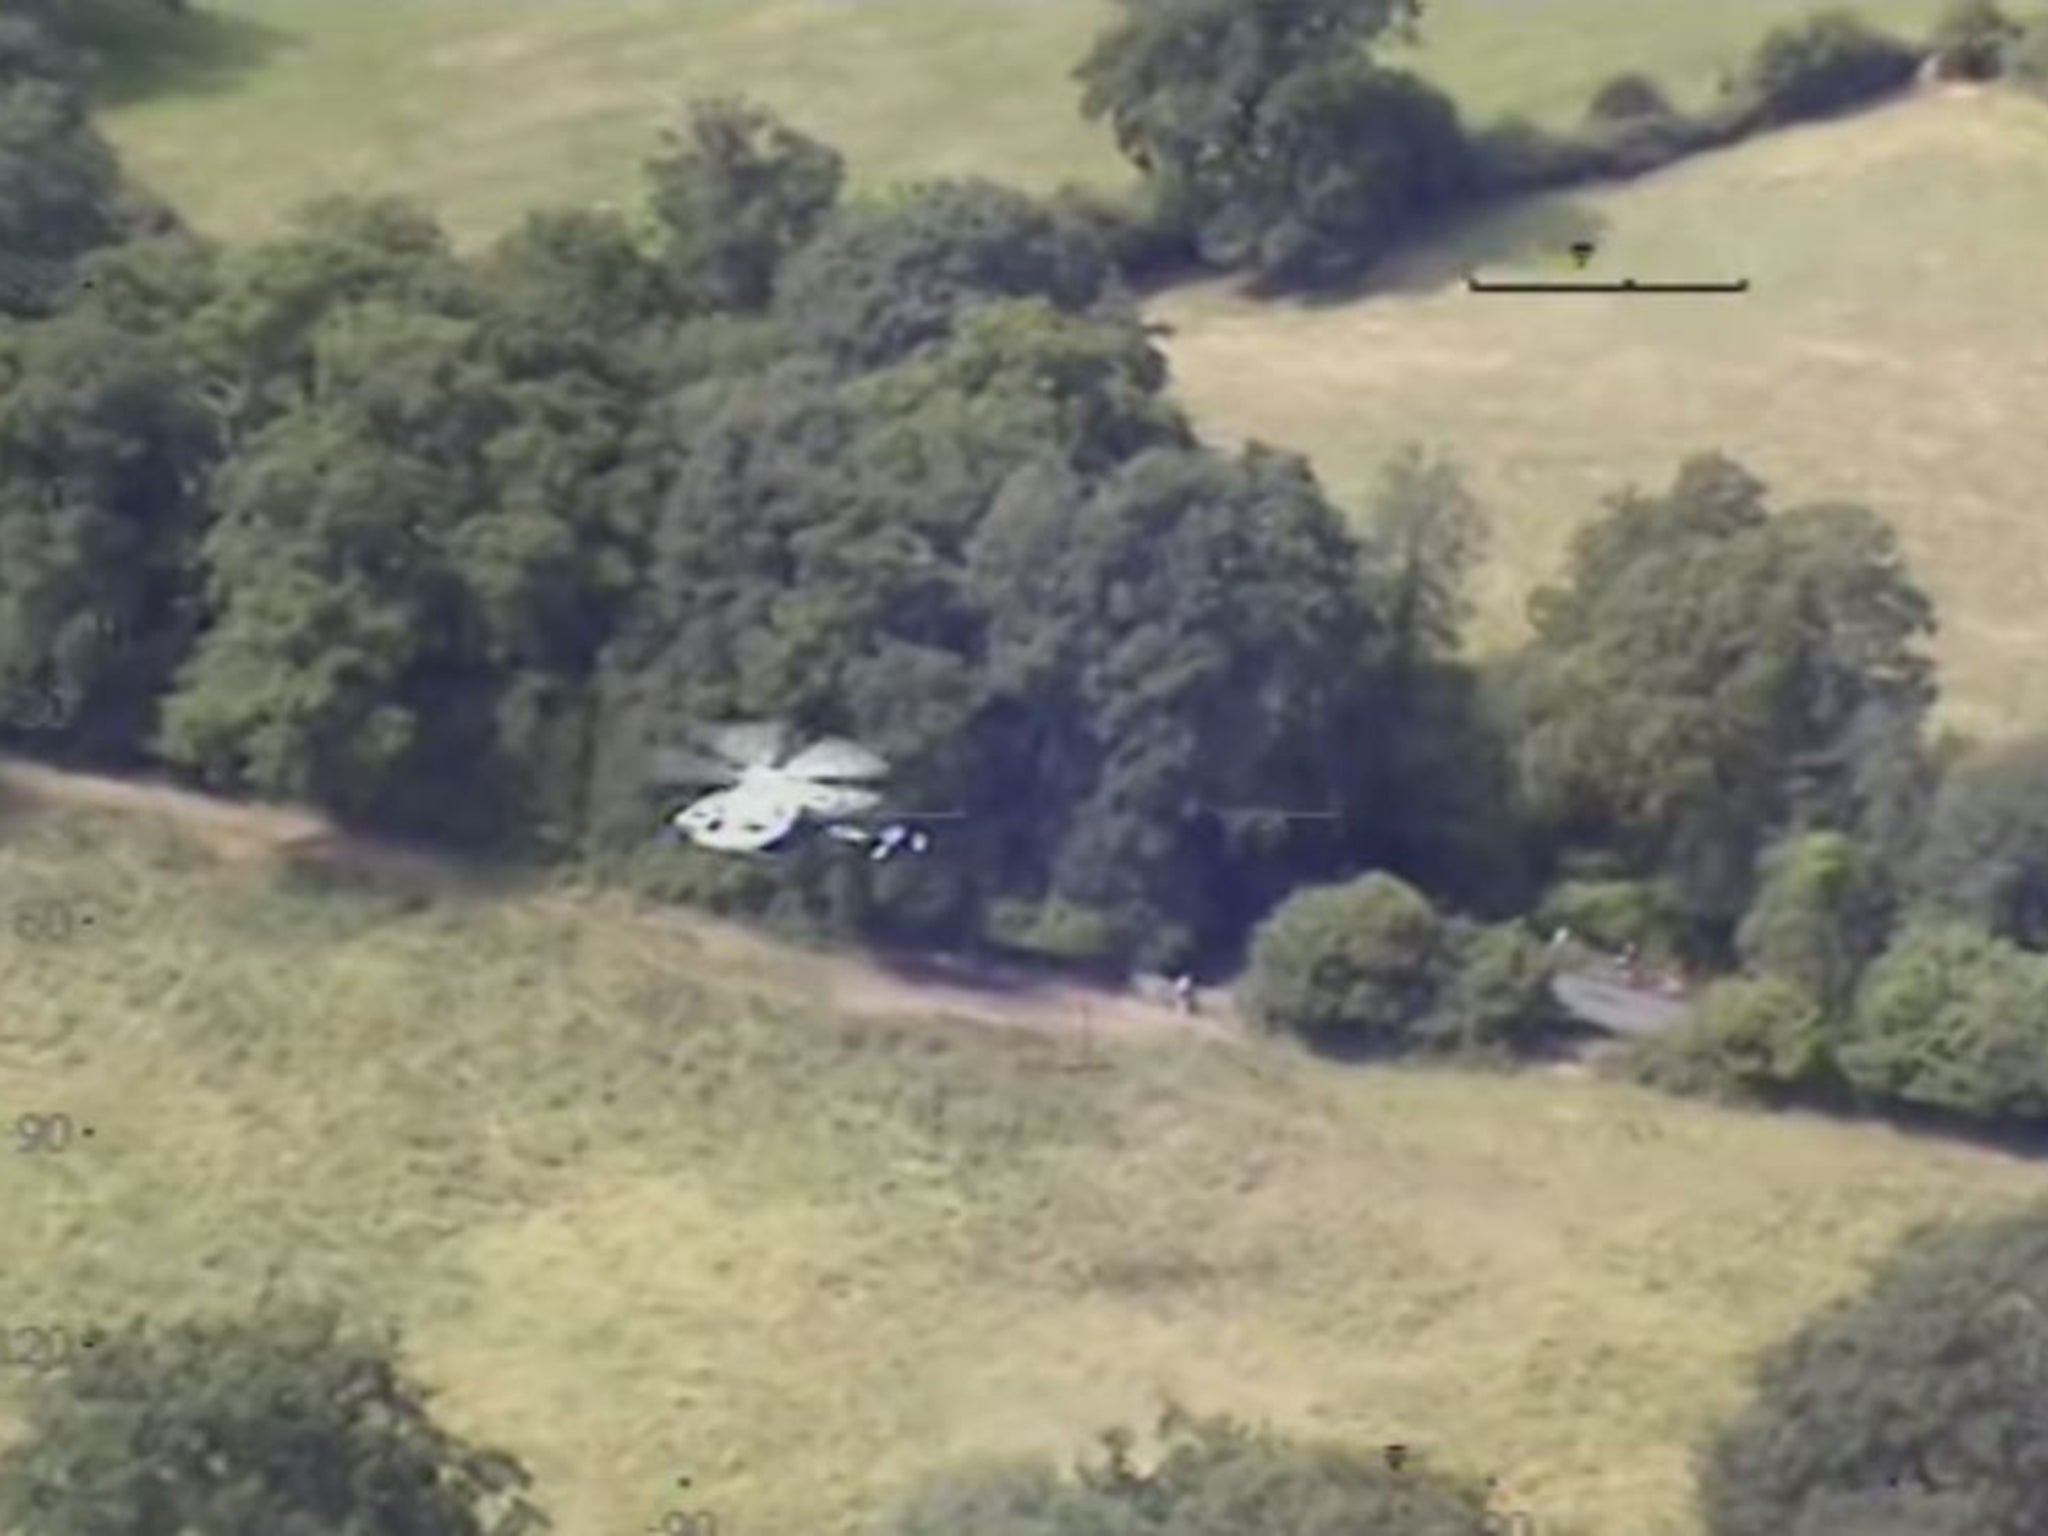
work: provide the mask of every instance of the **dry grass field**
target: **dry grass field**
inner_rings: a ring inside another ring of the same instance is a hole
[[[2048,308],[2038,296],[2048,261],[2048,106],[2013,94],[1948,88],[1845,120],[1783,132],[1641,179],[1513,205],[1397,263],[1357,302],[1286,305],[1248,299],[1217,283],[1160,297],[1180,396],[1217,441],[1254,437],[1307,453],[1334,492],[1353,506],[1367,499],[1385,452],[1411,436],[1452,450],[1495,515],[1496,550],[1483,584],[1484,639],[1498,644],[1521,633],[1525,593],[1559,564],[1572,532],[1626,482],[1660,488],[1686,453],[1721,447],[1756,470],[1785,501],[1843,497],[1867,502],[1900,532],[1909,562],[1938,602],[1943,629],[1938,644],[1952,724],[1982,734],[2048,727],[2043,617],[2048,611],[2048,519],[2039,515],[2048,478]],[[1748,278],[1754,287],[1742,296],[1484,296],[1464,290],[1467,265],[1495,279],[1528,274],[1583,234],[1600,243],[1589,278]]]
[[[63,1111],[96,1133],[59,1156],[0,1155],[0,1212],[14,1257],[0,1277],[0,1315],[17,1324],[173,1317],[248,1306],[265,1286],[397,1323],[449,1422],[527,1457],[564,1532],[648,1530],[683,1476],[733,1533],[854,1530],[923,1474],[961,1455],[1082,1451],[1101,1426],[1148,1419],[1161,1394],[1371,1446],[1398,1440],[1465,1470],[1498,1475],[1539,1527],[1614,1536],[1687,1533],[1689,1455],[1737,1400],[1748,1355],[1858,1278],[1917,1220],[1999,1210],[2038,1190],[2039,1170],[2007,1157],[1813,1120],[1731,1114],[1579,1078],[1330,1069],[1275,1045],[1168,1038],[1114,1042],[837,1010],[830,959],[802,956],[570,889],[411,903],[288,890],[252,862],[222,863],[170,829],[104,808],[0,820],[0,884],[11,900],[62,899],[95,918],[62,943],[24,941],[0,922],[0,1003],[13,1041],[70,1031],[62,1046],[0,1048],[0,1100],[10,1113]],[[30,1381],[0,1377],[0,1415],[15,1411]]]

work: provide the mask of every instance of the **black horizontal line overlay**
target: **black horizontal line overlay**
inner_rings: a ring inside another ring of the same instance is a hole
[[[1468,275],[1466,280],[1468,291],[1475,293],[1530,294],[1547,293],[1650,294],[1739,294],[1749,292],[1750,284],[1747,278],[1724,282],[1646,282],[1633,279],[1599,283],[1542,281],[1522,282],[1487,282]]]

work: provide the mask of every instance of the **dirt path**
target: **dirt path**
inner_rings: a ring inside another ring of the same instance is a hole
[[[822,983],[835,1008],[847,1014],[942,1016],[980,1025],[1084,1036],[1234,1036],[1242,1030],[1222,994],[1205,995],[1195,1017],[1127,991],[1085,985],[1016,969],[907,956],[879,960],[858,955],[801,953],[740,925],[677,909],[642,913],[648,924],[686,930],[701,946],[753,962],[758,970]],[[318,813],[297,808],[231,801],[160,781],[109,777],[0,756],[0,789],[28,803],[117,812],[173,823],[225,864],[265,864],[395,878],[406,885],[440,891],[473,890],[490,884],[488,877],[457,859],[339,830]]]

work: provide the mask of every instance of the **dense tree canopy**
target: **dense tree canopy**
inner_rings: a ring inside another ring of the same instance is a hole
[[[1865,758],[1851,749],[1872,720],[1889,714],[1916,720],[1932,698],[1931,667],[1918,645],[1932,627],[1932,607],[1903,570],[1891,532],[1861,507],[1817,505],[1770,516],[1762,483],[1724,457],[1688,461],[1664,497],[1625,496],[1578,540],[1568,582],[1531,600],[1537,634],[1514,683],[1523,784],[1533,809],[1563,843],[1610,848],[1635,872],[1666,875],[1707,931],[1724,931],[1748,904],[1758,852],[1783,828],[1858,824],[1867,799],[1859,773]]]
[[[1069,312],[1085,312],[1109,294],[1115,276],[1106,250],[1092,231],[1015,191],[981,179],[922,184],[888,200],[845,207],[787,264],[778,283],[779,310],[808,345],[853,369],[881,367],[949,334],[965,312],[989,300],[1038,296]]]
[[[1889,1261],[1867,1293],[1816,1318],[1764,1357],[1753,1401],[1717,1441],[1701,1468],[1701,1497],[1710,1536],[1879,1536],[2026,1536],[2048,1523],[2048,1422],[2040,1411],[2048,1380],[2048,1224],[2037,1207],[2021,1215],[1937,1234],[1919,1233]]]
[[[0,338],[0,691],[15,699],[47,692],[63,700],[60,736],[70,744],[118,759],[148,734],[157,698],[194,631],[187,571],[202,529],[205,483],[218,447],[213,421],[176,349],[158,338],[135,336],[86,308]]]
[[[1842,1075],[1853,1086],[1874,1100],[1898,1102],[1977,1119],[2048,1117],[2048,958],[2028,953],[1969,926],[1938,923],[1910,928],[1873,967],[1836,1051]]]
[[[45,315],[59,309],[73,288],[77,258],[135,232],[136,207],[124,186],[117,161],[91,121],[76,61],[37,19],[41,7],[0,6],[0,317]]]
[[[1391,29],[1406,32],[1421,11],[1414,0],[1122,0],[1121,17],[1101,36],[1079,70],[1085,114],[1110,121],[1120,146],[1149,180],[1163,223],[1191,234],[1206,260],[1250,267],[1284,284],[1329,279],[1357,270],[1422,217],[1463,194],[1470,182],[1462,129],[1450,100],[1415,77],[1373,65],[1368,47]]]
[[[794,130],[758,105],[730,99],[694,103],[686,134],[667,134],[666,153],[648,163],[652,209],[664,232],[664,261],[680,298],[715,310],[757,310],[769,303],[783,261],[816,233],[837,202],[844,179],[844,160],[835,150]]]
[[[26,1437],[0,1455],[0,1525],[45,1536],[97,1536],[114,1529],[135,1536],[182,1536],[200,1529],[226,1536],[350,1536],[367,1531],[412,1533],[416,1536],[483,1536],[510,1507],[524,1507],[528,1476],[514,1457],[464,1443],[432,1423],[418,1389],[395,1366],[390,1342],[344,1333],[334,1314],[293,1312],[242,1323],[187,1323],[155,1333],[138,1329],[110,1336],[41,1389],[31,1407]]]
[[[2028,738],[1990,751],[1952,767],[1940,790],[1911,876],[1915,896],[1933,908],[1978,922],[1989,932],[2033,950],[2048,950],[2048,739]]]
[[[1738,952],[1747,968],[1798,984],[1831,1017],[1847,1013],[1866,965],[1882,951],[1887,937],[1888,902],[1870,858],[1858,844],[1840,832],[1823,831],[1802,835],[1770,851],[1759,892],[1737,933]]]

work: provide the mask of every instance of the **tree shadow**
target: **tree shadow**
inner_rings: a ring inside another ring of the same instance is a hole
[[[1467,276],[1487,267],[1540,267],[1547,273],[1563,276],[1571,246],[1585,241],[1597,247],[1609,221],[1584,201],[1553,191],[1495,204],[1468,206],[1406,233],[1394,251],[1350,276],[1323,284],[1284,287],[1262,282],[1256,275],[1228,273],[1189,254],[1159,260],[1127,279],[1133,297],[1142,303],[1196,282],[1225,281],[1239,297],[1307,309],[1342,307],[1382,294],[1422,295],[1462,286]]]
[[[1550,195],[1516,201],[1510,205],[1474,209],[1448,217],[1403,243],[1400,248],[1351,279],[1319,289],[1272,297],[1308,309],[1347,305],[1379,295],[1422,296],[1462,287],[1468,276],[1503,267],[1561,277],[1567,275],[1570,247],[1581,242],[1598,246],[1608,222],[1587,203],[1567,196]]]
[[[94,59],[91,82],[96,105],[114,107],[153,98],[213,95],[233,87],[251,72],[297,41],[295,34],[251,18],[198,9],[181,12],[124,8],[101,19],[84,40]]]

